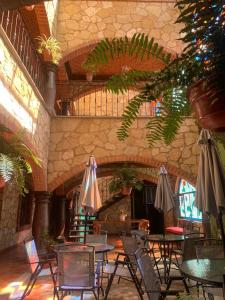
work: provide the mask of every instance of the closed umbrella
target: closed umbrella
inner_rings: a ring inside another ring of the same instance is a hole
[[[211,214],[219,218],[221,229],[221,234],[223,241],[225,252],[225,238],[222,217],[222,210],[225,206],[225,173],[214,142],[212,137],[209,131],[202,128],[198,142],[200,149],[200,158],[198,172],[196,187],[196,205],[202,212]]]
[[[165,213],[169,212],[169,211],[175,207],[174,199],[174,195],[170,184],[166,168],[164,167],[166,166],[161,166],[160,171],[159,178],[157,186],[155,201],[154,206],[159,210]],[[164,217],[163,219],[163,228],[164,226]]]
[[[94,156],[90,156],[89,159],[88,163],[86,165],[85,171],[80,191],[79,203],[83,206],[86,212],[90,212],[92,213],[97,210],[102,206],[101,200],[99,192],[97,179],[96,175],[96,171],[97,165]]]

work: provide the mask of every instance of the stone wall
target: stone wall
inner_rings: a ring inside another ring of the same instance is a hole
[[[99,214],[99,219],[104,221],[107,217],[107,220],[112,221],[119,221],[120,217],[120,212],[122,211],[127,213],[127,218],[131,220],[131,200],[129,196],[124,198],[120,201],[114,204]],[[129,223],[128,225],[125,221],[124,224],[119,224],[113,223],[113,225],[109,223],[110,224],[104,224],[101,229],[106,231],[111,234],[117,234],[122,232],[123,231],[129,232],[131,228]]]
[[[48,172],[48,184],[50,192],[67,180],[83,171],[87,160],[90,154],[94,154],[98,165],[113,162],[127,162],[125,161],[140,163],[149,167],[158,168],[162,163],[166,165],[169,173],[175,176],[182,177],[195,185],[195,178],[197,173],[198,157],[199,154],[197,145],[198,133],[198,128],[195,123],[195,119],[187,118],[181,128],[174,142],[168,146],[164,145],[158,141],[153,148],[149,149],[148,145],[145,138],[146,134],[145,126],[148,118],[141,118],[135,121],[133,126],[130,131],[130,135],[124,143],[117,140],[117,131],[121,123],[121,118],[86,118],[64,117],[55,117],[51,124],[50,146]]]
[[[143,32],[155,38],[158,43],[174,53],[179,53],[182,49],[182,42],[178,40],[180,37],[179,32],[181,28],[178,24],[174,25],[178,12],[173,3],[153,3],[141,1],[134,2],[120,1],[85,1],[59,0],[57,37],[61,43],[63,52],[66,55],[82,46],[105,37],[112,38],[126,35],[131,36],[136,32]]]
[[[43,173],[42,177],[39,177],[39,183],[34,182],[37,189],[39,188],[43,190],[44,186],[46,186],[47,168],[50,127],[50,117],[45,107],[44,100],[35,88],[34,84],[24,68],[20,59],[13,50],[13,48],[10,49],[10,44],[6,44],[5,39],[0,37],[0,95],[1,93],[0,102],[0,122],[6,126],[14,132],[23,131],[23,137],[26,143],[31,146],[42,162],[43,169]]]
[[[16,244],[16,238],[17,216],[18,206],[19,200],[19,196],[18,191],[16,188],[15,184],[11,183],[13,184],[7,184],[0,195],[2,203],[2,208],[0,212],[0,250],[12,246]]]

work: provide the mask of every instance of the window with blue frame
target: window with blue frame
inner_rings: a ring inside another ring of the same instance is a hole
[[[179,208],[180,218],[182,218],[195,221],[201,221],[202,219],[202,214],[194,204],[195,200],[196,190],[194,186],[193,186],[188,182],[183,179],[181,179],[179,186],[179,192],[178,196],[179,200]]]

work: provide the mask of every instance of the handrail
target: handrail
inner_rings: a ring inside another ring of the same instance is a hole
[[[21,16],[18,10],[8,10],[6,11],[0,11],[0,27],[5,33],[13,47],[17,53],[39,91],[42,96],[44,96],[45,85],[46,77],[46,73],[40,56],[36,50],[32,40]]]

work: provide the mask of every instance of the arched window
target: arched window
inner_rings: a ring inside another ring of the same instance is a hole
[[[178,196],[179,196],[179,210],[180,218],[182,218],[195,221],[196,220],[200,221],[201,219],[202,221],[202,213],[195,207],[194,203],[195,199],[196,191],[195,187],[193,186],[188,182],[183,179],[180,180]]]

